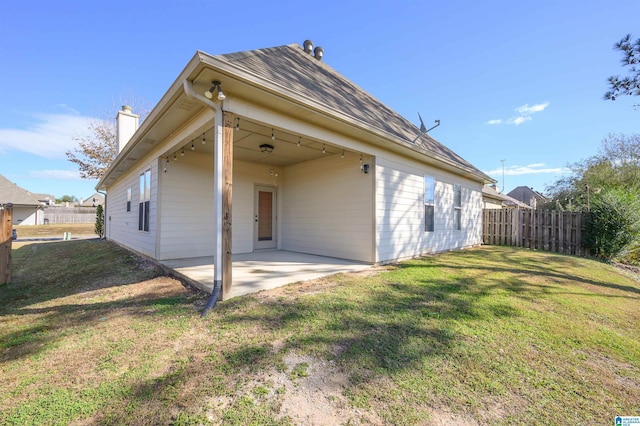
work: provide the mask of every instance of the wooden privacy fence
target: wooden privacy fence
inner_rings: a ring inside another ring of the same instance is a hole
[[[588,255],[588,250],[583,241],[585,222],[585,214],[578,212],[564,212],[552,210],[495,209],[483,209],[483,243],[491,245],[508,245],[575,255]]]
[[[44,217],[43,219],[45,224],[63,224],[86,223],[94,223],[96,219],[96,207],[66,207],[48,206],[44,211]]]
[[[12,239],[12,204],[7,204],[5,205],[0,205],[0,284],[9,283],[11,282],[11,261]]]

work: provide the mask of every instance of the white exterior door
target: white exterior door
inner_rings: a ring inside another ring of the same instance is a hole
[[[267,186],[255,186],[254,217],[254,250],[267,249],[277,248],[276,234],[277,227],[276,202],[276,188]]]

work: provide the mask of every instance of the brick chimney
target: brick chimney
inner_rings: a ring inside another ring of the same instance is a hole
[[[118,146],[118,153],[120,153],[129,141],[137,129],[139,122],[139,115],[133,113],[131,106],[122,106],[122,111],[118,111],[116,118],[116,135]]]

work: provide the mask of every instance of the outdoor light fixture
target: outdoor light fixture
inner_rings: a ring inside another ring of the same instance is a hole
[[[259,147],[261,152],[266,153],[272,153],[274,149],[274,146],[269,144],[261,144]]]
[[[213,94],[216,89],[217,89],[218,93],[217,99],[221,101],[225,99],[226,97],[223,92],[221,88],[221,84],[219,80],[216,80],[212,81],[212,87],[203,94],[209,99],[213,99]]]

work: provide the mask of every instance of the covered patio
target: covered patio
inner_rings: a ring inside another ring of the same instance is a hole
[[[236,254],[232,256],[233,279],[229,294],[224,300],[235,297],[279,287],[287,284],[315,279],[340,273],[363,271],[372,268],[371,264],[329,257],[306,254],[282,250],[265,250],[251,253]],[[177,276],[186,280],[207,293],[212,293],[214,282],[214,256],[204,257],[165,260],[160,263]]]

